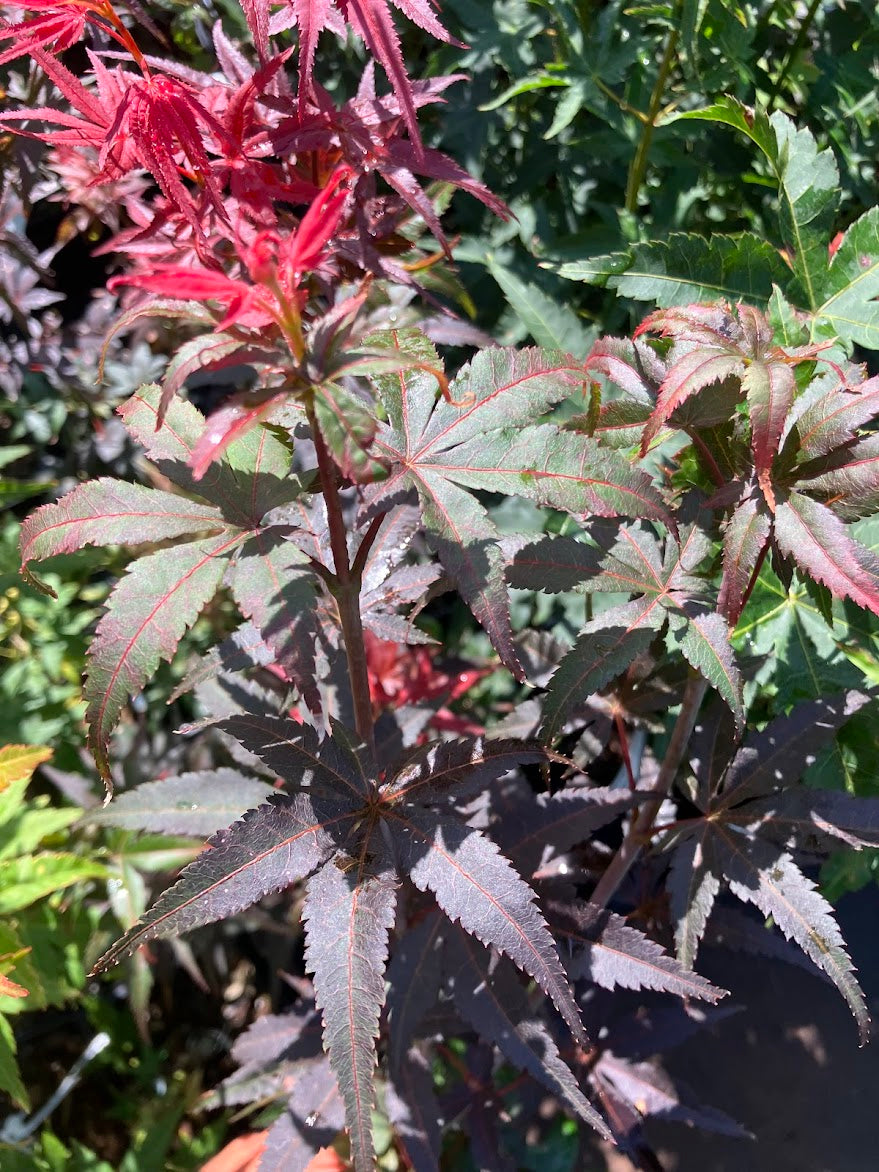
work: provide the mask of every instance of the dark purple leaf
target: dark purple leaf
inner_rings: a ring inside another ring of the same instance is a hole
[[[572,978],[586,978],[608,989],[619,987],[631,989],[646,988],[673,993],[682,997],[695,997],[715,1003],[727,994],[702,977],[685,969],[659,945],[634,928],[627,925],[622,917],[592,905],[568,906],[553,903],[549,912],[552,929],[556,935],[566,941],[570,950],[566,958],[566,968]]]
[[[234,769],[220,768],[212,771],[185,773],[140,785],[117,796],[111,804],[91,812],[88,820],[106,825],[157,832],[166,834],[202,837],[212,834],[240,818],[246,811],[266,801],[275,791],[269,784],[247,777]]]
[[[379,1018],[385,995],[384,975],[388,951],[388,934],[393,922],[396,903],[396,885],[388,874],[369,873],[361,864],[352,866],[346,873],[335,860],[324,865],[310,880],[303,909],[306,932],[306,967],[313,973],[316,1003],[323,1013],[325,1043],[344,1103],[355,1172],[373,1172],[375,1157],[373,1147],[371,1114],[374,1103],[374,1074]]]
[[[606,1139],[611,1138],[606,1123],[583,1095],[573,1074],[561,1057],[546,1026],[536,1017],[512,965],[503,959],[492,967],[487,949],[458,930],[453,930],[447,944],[446,962],[456,1008],[483,1038],[494,1043],[511,1063],[528,1072]]]
[[[97,962],[94,971],[103,971],[133,953],[140,945],[157,938],[176,935],[236,914],[272,891],[280,890],[307,876],[331,854],[351,817],[347,808],[324,801],[317,803],[303,793],[294,796],[280,795],[244,815],[243,819],[213,836],[200,856],[184,870],[175,884],[164,892],[144,917]]]
[[[534,895],[491,841],[451,817],[416,809],[394,810],[387,820],[401,866],[420,890],[431,890],[445,914],[487,945],[493,946],[533,977],[556,1006],[576,1038],[584,1036],[579,1015],[550,934],[534,900]]]

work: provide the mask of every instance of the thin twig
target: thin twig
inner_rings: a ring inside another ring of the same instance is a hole
[[[645,177],[649,152],[662,105],[666,87],[676,56],[676,50],[679,37],[679,28],[677,24],[669,30],[659,71],[652,94],[641,136],[635,155],[630,166],[625,197],[625,207],[627,211],[633,213],[637,211],[638,197]]]
[[[625,839],[608,866],[590,898],[590,902],[602,907],[607,907],[651,836],[655,821],[663,801],[668,794],[684,756],[695,725],[699,709],[708,687],[707,682],[700,676],[691,676],[687,684],[680,709],[661,767],[651,788],[654,796],[644,801],[632,818]]]
[[[345,646],[357,734],[363,742],[374,752],[374,726],[366,654],[360,610],[360,575],[353,575],[348,553],[347,537],[338,490],[336,469],[319,429],[312,403],[306,409],[318,463],[318,469],[326,507],[331,548],[335,567],[335,585],[333,591],[337,604],[342,635]]]

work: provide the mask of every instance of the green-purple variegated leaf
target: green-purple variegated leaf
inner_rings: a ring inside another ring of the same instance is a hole
[[[720,695],[731,709],[740,728],[744,726],[744,707],[741,678],[729,641],[729,626],[722,616],[687,603],[682,603],[682,614],[669,610],[669,640],[679,649],[690,665],[698,671]]]
[[[731,627],[735,625],[741,613],[745,596],[758,562],[768,543],[771,531],[771,518],[763,502],[756,497],[750,497],[737,507],[725,526],[723,540],[723,574],[717,608],[727,619]]]
[[[160,392],[156,385],[145,385],[118,409],[128,432],[164,474],[179,486],[207,499],[218,506],[227,520],[246,528],[256,527],[268,511],[295,498],[300,490],[298,480],[289,476],[290,454],[286,447],[264,427],[253,428],[227,446],[222,458],[211,463],[202,478],[196,482],[189,464],[206,427],[204,416],[189,401],[178,398],[172,400],[162,425],[158,427]]]
[[[745,369],[744,358],[738,354],[707,349],[693,349],[679,358],[670,369],[660,389],[655,410],[644,430],[641,443],[642,455],[646,453],[656,435],[675,410],[700,391],[733,375],[741,374]]]
[[[314,651],[318,627],[316,581],[306,557],[292,542],[270,532],[258,532],[241,546],[228,570],[225,580],[242,614],[254,623],[310,707],[319,708],[319,698],[314,680],[316,675]]]
[[[623,450],[639,446],[643,429],[651,414],[653,404],[644,404],[623,399],[618,399],[602,405],[596,418],[593,414],[583,414],[572,416],[561,425],[564,430],[600,439],[603,450]]]
[[[134,563],[113,590],[89,648],[89,667],[83,695],[88,703],[89,744],[103,777],[109,778],[107,751],[109,737],[128,698],[140,692],[160,663],[172,659],[180,640],[219,588],[226,565],[226,558],[240,538],[226,534],[150,554]]]
[[[388,1060],[392,1074],[404,1065],[407,1053],[416,1035],[417,1028],[424,1016],[436,1003],[442,979],[441,955],[443,944],[443,927],[449,928],[439,911],[434,908],[406,932],[396,943],[387,974],[389,1035],[388,1042]]]
[[[308,876],[331,855],[351,815],[347,806],[314,800],[305,794],[279,795],[245,814],[242,820],[216,833],[200,856],[184,869],[176,883],[164,891],[146,915],[98,961],[94,971],[102,971],[131,954],[143,943],[171,935],[176,935],[233,915],[250,906],[269,893],[281,890]]]
[[[733,894],[743,901],[755,904],[765,916],[770,916],[786,937],[796,942],[818,967],[827,973],[847,1002],[857,1023],[862,1044],[868,1039],[870,1020],[865,1001],[830,905],[817,890],[816,885],[799,870],[789,856],[759,839],[748,838],[715,824],[712,836],[718,861]]]
[[[372,443],[377,427],[377,420],[362,399],[342,387],[324,383],[315,397],[314,406],[317,423],[326,446],[344,478],[360,483],[368,483],[383,477],[386,471],[384,464],[376,458],[372,450]]]
[[[791,493],[787,501],[780,502],[776,510],[774,534],[779,548],[804,573],[824,585],[838,598],[849,598],[861,606],[879,615],[879,559],[850,536],[843,522],[827,507],[800,493]]]
[[[606,1139],[611,1137],[605,1122],[584,1096],[575,1077],[561,1056],[546,1026],[535,1014],[515,970],[503,957],[493,967],[488,949],[456,928],[450,933],[446,948],[445,962],[455,1007],[482,1038],[495,1044],[512,1064],[525,1071],[547,1088]]]
[[[488,436],[480,436],[452,449],[433,464],[448,478],[467,487],[525,497],[538,504],[578,515],[621,516],[659,520],[671,524],[663,498],[644,471],[635,467],[618,452],[600,447],[595,440],[543,423],[521,431],[500,431]]]
[[[584,365],[587,373],[599,373],[627,393],[628,399],[651,410],[655,404],[656,394],[667,373],[666,364],[645,341],[625,339],[607,336],[597,339]]]
[[[333,736],[321,741],[313,728],[298,723],[287,717],[265,715],[240,714],[227,717],[214,726],[227,732],[285,781],[289,789],[307,789],[330,799],[347,800],[355,804],[360,803],[370,790],[370,783]]]
[[[567,356],[547,351],[493,349],[478,353],[455,381],[448,398],[437,395],[438,380],[425,369],[412,368],[376,377],[376,387],[391,423],[374,437],[373,454],[389,466],[388,479],[372,488],[368,498],[371,512],[401,500],[401,493],[413,488],[419,493],[428,539],[478,621],[484,626],[503,661],[518,675],[520,671],[510,628],[508,595],[497,534],[481,504],[460,483],[467,469],[453,461],[452,450],[473,439],[489,443],[493,433],[523,428],[584,386],[583,367]],[[437,357],[424,361],[425,346],[408,332],[394,332],[382,337],[387,350],[399,350],[404,367],[409,355],[427,367],[440,370]]]
[[[666,886],[669,898],[671,918],[674,925],[677,958],[684,969],[691,970],[719,889],[719,880],[713,869],[712,844],[704,833],[696,833],[685,837],[673,854]]]
[[[225,529],[225,522],[217,509],[161,490],[107,478],[102,478],[79,485],[56,503],[43,506],[30,515],[22,525],[20,539],[22,570],[28,580],[34,580],[27,563],[80,549],[88,545],[138,545]]]
[[[219,768],[214,770],[181,774],[142,784],[117,796],[110,804],[89,813],[88,820],[106,825],[175,835],[208,836],[237,820],[248,810],[266,801],[275,790],[267,783],[248,777],[231,768]]]
[[[484,507],[469,493],[440,476],[427,473],[418,478],[428,539],[476,618],[484,628],[504,664],[520,679],[521,671],[511,627],[508,592],[504,579],[504,557],[497,540],[497,532]]]
[[[796,782],[822,749],[850,717],[868,702],[869,698],[865,693],[854,691],[844,695],[802,702],[790,714],[777,717],[761,731],[752,733],[736,754],[722,778],[720,806],[728,808],[754,798],[767,795]]]
[[[344,1102],[355,1172],[373,1172],[375,1165],[371,1114],[374,1103],[374,1074],[379,1018],[385,998],[385,970],[388,953],[388,937],[396,908],[396,883],[389,874],[373,873],[357,865],[345,870],[336,860],[327,863],[310,879],[302,912],[306,930],[306,967],[313,975],[316,1003],[323,1013],[325,1046]]]
[[[608,989],[621,988],[636,989],[645,988],[672,993],[681,997],[693,997],[715,1003],[728,994],[704,978],[684,968],[658,944],[625,922],[622,917],[589,903],[580,905],[552,904],[549,913],[554,934],[566,942],[570,951],[566,954],[565,967],[573,979],[586,978]]]
[[[575,645],[562,661],[552,677],[544,700],[542,734],[548,742],[555,738],[572,706],[600,689],[622,673],[650,644],[662,626],[666,613],[654,598],[644,598],[604,611],[585,625]]]
[[[795,428],[801,452],[810,459],[824,455],[856,437],[861,428],[879,415],[879,377],[874,377],[853,387],[832,386],[825,391],[816,390],[816,398],[808,404],[796,420]]]
[[[793,367],[779,360],[749,362],[742,375],[741,382],[747,398],[751,427],[751,441],[757,476],[767,476],[778,450],[779,443],[796,391],[796,384]]]
[[[534,894],[490,840],[477,831],[448,816],[416,808],[395,808],[386,821],[399,862],[419,890],[431,891],[445,914],[487,945],[493,946],[531,976],[553,1001],[576,1038],[583,1040],[583,1030],[578,1010],[547,926],[534,901]]]

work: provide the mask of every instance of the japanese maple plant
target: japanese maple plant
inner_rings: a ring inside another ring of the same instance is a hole
[[[184,681],[184,690],[212,678],[224,702],[189,730],[219,733],[237,767],[159,779],[113,799],[129,827],[211,835],[202,852],[95,967],[106,971],[146,944],[232,916],[281,890],[302,910],[307,974],[295,1012],[258,1019],[234,1048],[240,1065],[217,1102],[281,1101],[259,1166],[297,1169],[344,1130],[356,1172],[375,1166],[374,1111],[384,1111],[399,1155],[417,1170],[439,1168],[463,1131],[478,1166],[492,1167],[537,1092],[646,1162],[641,1120],[652,1112],[742,1134],[721,1111],[695,1106],[646,1056],[613,1004],[655,1014],[657,994],[674,997],[682,1037],[725,992],[693,971],[702,938],[771,954],[796,945],[839,988],[866,1039],[868,1012],[832,911],[807,870],[825,848],[879,844],[879,803],[800,782],[808,766],[870,697],[866,689],[825,696],[782,712],[748,711],[755,658],[740,659],[730,641],[764,566],[806,585],[827,615],[836,598],[879,615],[879,560],[851,529],[879,508],[879,384],[776,295],[769,309],[717,303],[657,310],[630,339],[602,338],[586,360],[540,349],[483,348],[450,377],[430,337],[465,345],[475,333],[444,309],[435,277],[451,254],[438,208],[453,187],[506,215],[503,202],[419,136],[418,109],[438,102],[455,77],[411,80],[386,0],[241,0],[252,43],[238,46],[215,28],[216,70],[203,74],[142,50],[160,36],[143,6],[71,0],[8,6],[0,64],[28,54],[47,87],[44,104],[3,110],[0,125],[49,144],[49,164],[87,177],[91,198],[124,208],[125,223],[104,248],[121,266],[110,285],[124,300],[116,332],[163,321],[176,344],[161,385],[144,385],[119,411],[148,462],[147,484],[95,479],[34,512],[22,528],[23,573],[39,584],[32,563],[91,544],[143,547],[113,591],[92,643],[85,693],[91,750],[110,791],[112,729],[218,591],[234,602],[242,622]],[[419,615],[451,587],[489,638],[496,661],[443,670]],[[581,596],[586,621],[569,648],[513,626],[509,589]],[[338,106],[319,82],[318,38],[349,26],[373,56],[354,98]],[[507,716],[489,721],[451,706],[490,669],[509,672]],[[545,512],[544,535],[500,533],[490,516],[495,494],[522,498]],[[181,393],[191,375],[232,370],[235,392],[206,417]],[[431,35],[450,41],[429,0],[394,0],[401,13]],[[759,909],[752,919],[730,909],[730,895]],[[63,55],[82,42],[76,73]]]

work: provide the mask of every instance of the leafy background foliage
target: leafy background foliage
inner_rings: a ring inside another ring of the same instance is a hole
[[[220,309],[170,304],[180,274],[139,280],[160,302],[127,313],[102,289],[115,261],[99,253],[149,191],[136,176],[117,201],[101,201],[33,140],[4,139],[3,396],[2,743],[53,744],[53,764],[2,775],[2,971],[14,983],[2,1000],[0,1083],[21,1110],[55,1089],[35,1070],[26,1023],[59,1008],[80,1046],[58,1051],[59,1076],[97,1030],[112,1039],[73,1101],[112,1083],[114,1100],[1,1149],[9,1168],[197,1168],[246,1125],[215,1166],[303,1167],[324,1144],[363,1167],[580,1165],[606,1126],[636,1168],[657,1166],[642,1120],[662,1116],[741,1138],[745,1128],[666,1073],[654,1057],[724,1016],[723,990],[693,971],[703,944],[812,960],[842,992],[864,1036],[867,1011],[830,903],[874,874],[876,624],[875,287],[876,11],[870,5],[500,3],[445,2],[442,38],[426,3],[395,17],[399,56],[385,3],[342,6],[364,40],[321,32],[313,74],[356,125],[369,47],[377,58],[382,112],[357,130],[377,153],[391,149],[380,200],[361,177],[354,198],[381,225],[389,190],[402,199],[376,254],[356,232],[346,235],[345,279],[365,269],[380,278],[368,293],[325,273],[307,364],[264,322],[257,347],[245,312],[254,284],[242,268]],[[218,48],[245,93],[267,42],[258,3],[131,5],[128,25],[156,53],[213,72]],[[363,573],[360,613],[374,748],[359,743],[344,651],[353,632],[345,563]],[[345,541],[334,537],[309,435],[341,472]],[[45,101],[49,89],[12,59],[4,113]],[[304,4],[285,43],[309,55],[324,15]],[[85,976],[106,949],[114,960],[148,940],[107,983]],[[519,1125],[548,1094],[556,1105],[524,1143]],[[227,38],[256,44],[244,65],[211,33],[219,17]],[[160,193],[181,197],[176,169],[153,157]],[[18,578],[19,529],[23,554],[57,598]],[[428,263],[437,243],[453,242],[456,269]],[[106,808],[84,741],[89,744],[115,800]],[[275,396],[272,376],[291,369],[295,397]],[[281,149],[301,149],[289,125]]]

